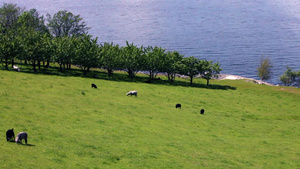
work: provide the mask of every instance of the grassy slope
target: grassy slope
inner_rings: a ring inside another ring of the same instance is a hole
[[[113,81],[99,79],[28,74],[24,73],[4,71],[0,70],[0,132],[3,136],[0,146],[0,168],[113,168],[300,168],[300,103],[300,90],[294,88],[265,86],[242,81],[213,81],[212,84],[227,85],[237,88],[224,90],[189,87]],[[16,134],[21,131],[26,131],[29,136],[28,140],[29,146],[16,145],[5,140],[5,131],[10,128],[14,128]],[[138,90],[138,97],[124,96],[130,90]],[[175,103],[182,103],[182,109],[175,109]],[[98,84],[98,90],[90,87],[91,83]],[[199,114],[201,108],[205,108],[205,115]],[[206,84],[201,79],[195,82]]]

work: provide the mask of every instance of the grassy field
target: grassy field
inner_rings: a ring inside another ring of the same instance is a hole
[[[117,74],[119,80],[108,80],[104,78],[92,78],[68,76],[37,74],[0,70],[0,132],[2,136],[0,147],[0,168],[135,168],[185,168],[189,169],[196,168],[300,168],[300,89],[278,86],[259,85],[241,80],[237,81],[212,81],[212,86],[208,88],[204,85],[206,81],[196,79],[193,87],[188,86],[188,79],[179,79],[175,86],[161,80],[155,84],[147,84],[137,80],[133,81],[127,80],[124,74]],[[13,127],[16,133],[23,131],[28,133],[28,145],[19,145],[15,143],[6,141],[4,132]],[[130,90],[138,90],[138,97],[132,97],[124,95]],[[175,109],[175,103],[182,103],[182,109]],[[99,89],[91,89],[91,83],[95,83]],[[206,110],[204,115],[199,115],[202,108]],[[146,77],[139,75],[141,79]]]

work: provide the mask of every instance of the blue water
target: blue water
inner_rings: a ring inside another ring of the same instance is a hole
[[[273,63],[273,74],[271,79],[266,81],[275,84],[280,83],[279,77],[286,70],[286,66],[290,66],[296,70],[300,70],[300,0],[188,0],[103,0],[99,1],[91,0],[6,0],[0,0],[1,4],[4,2],[9,3],[17,3],[18,5],[27,9],[36,8],[43,16],[48,13],[53,14],[60,10],[66,10],[70,11],[74,14],[79,14],[90,27],[89,33],[98,38],[100,43],[107,42],[111,42],[123,46],[126,44],[126,40],[139,46],[158,46],[164,48],[169,51],[177,51],[186,56],[193,56],[203,59],[211,60],[220,63],[223,70],[221,73],[232,74],[258,79],[256,70],[259,65],[259,61],[262,56],[270,58]]]

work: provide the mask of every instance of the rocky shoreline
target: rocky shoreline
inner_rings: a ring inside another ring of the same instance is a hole
[[[217,79],[220,80],[239,80],[243,79],[248,80],[255,83],[260,84],[268,85],[271,86],[275,86],[275,85],[265,82],[261,80],[257,80],[252,78],[246,78],[241,76],[226,74],[219,74]]]

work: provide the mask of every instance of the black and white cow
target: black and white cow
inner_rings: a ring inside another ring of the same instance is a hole
[[[126,95],[126,96],[130,95],[130,96],[134,95],[137,96],[137,91],[129,91]]]
[[[26,132],[22,132],[18,133],[18,134],[15,140],[16,143],[22,143],[23,138],[24,139],[26,144],[27,144],[27,138],[28,136]]]

